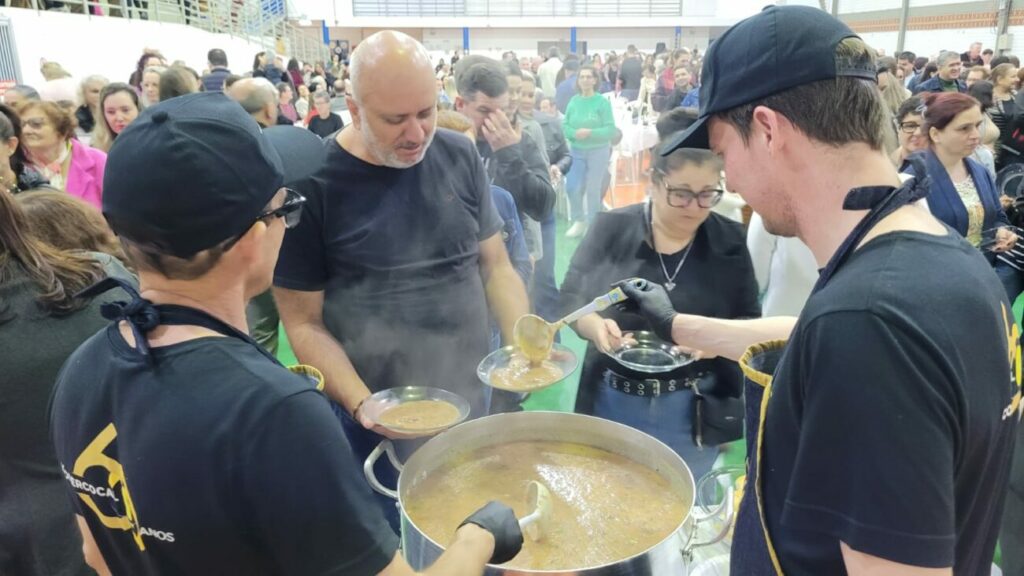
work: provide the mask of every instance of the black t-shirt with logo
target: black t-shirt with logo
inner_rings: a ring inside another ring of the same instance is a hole
[[[205,337],[152,350],[152,364],[130,349],[113,325],[87,340],[68,360],[58,378],[51,404],[51,429],[58,458],[74,508],[86,521],[106,562],[115,575],[334,574],[377,574],[394,558],[398,543],[373,500],[343,433],[324,396],[304,379],[271,362],[252,345],[231,337]]]
[[[763,490],[767,524],[785,575],[846,574],[839,543],[845,541],[852,549],[900,563],[928,567],[953,567],[956,575],[989,574],[1003,508],[1018,416],[1006,414],[1016,392],[1008,360],[1016,351],[1012,313],[1001,284],[984,258],[955,233],[942,237],[910,232],[883,234],[858,250],[821,291],[809,298],[777,369],[764,429]]]

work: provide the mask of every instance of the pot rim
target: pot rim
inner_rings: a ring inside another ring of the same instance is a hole
[[[631,433],[639,434],[662,448],[668,458],[677,461],[672,463],[682,465],[676,468],[685,472],[684,481],[688,479],[691,490],[690,497],[683,500],[688,504],[686,513],[675,528],[661,540],[636,554],[605,563],[586,567],[569,567],[549,570],[512,567],[501,564],[487,564],[487,567],[502,570],[512,570],[526,574],[539,574],[561,575],[586,571],[595,571],[635,560],[665,545],[674,538],[681,539],[678,548],[682,549],[683,530],[694,517],[693,512],[696,502],[696,483],[689,467],[677,453],[661,441],[646,433],[620,423],[593,416],[574,413],[550,411],[531,411],[492,415],[462,423],[432,438],[420,450],[460,428],[495,419],[521,418],[530,415],[556,416],[560,418],[587,420],[600,422],[602,426],[622,429]],[[407,477],[404,470],[399,475],[397,491],[399,509],[404,521],[417,531],[420,536],[442,550],[447,550],[446,546],[442,545],[426,534],[406,512],[403,501],[404,493],[403,479]],[[588,445],[612,452],[606,447],[590,444]],[[638,463],[636,459],[626,454],[620,454]],[[664,478],[665,473],[657,472]],[[415,453],[410,461],[415,458]]]

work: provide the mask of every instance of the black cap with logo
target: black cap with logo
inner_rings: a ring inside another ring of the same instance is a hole
[[[152,247],[165,254],[186,258],[245,232],[255,221],[281,187],[297,183],[311,175],[322,165],[324,148],[318,136],[302,128],[283,126],[264,129],[236,102],[220,93],[196,93],[173,98],[147,109],[118,136],[107,158],[102,201],[103,213],[115,233],[141,245]]]
[[[876,81],[876,71],[873,63],[852,67],[838,61],[835,53],[837,45],[844,39],[857,36],[846,25],[818,8],[803,6],[768,6],[763,11],[732,26],[710,45],[703,61],[700,92],[700,108],[698,120],[686,130],[666,141],[661,153],[666,155],[680,147],[709,149],[707,121],[711,116],[804,84],[846,76]]]

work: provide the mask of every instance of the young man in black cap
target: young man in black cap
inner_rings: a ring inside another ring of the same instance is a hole
[[[661,286],[624,287],[663,337],[708,354],[738,359],[750,345],[788,338],[775,365],[747,375],[765,388],[763,404],[748,406],[748,488],[737,518],[731,566],[734,575],[988,574],[993,557],[1019,416],[1020,393],[1009,363],[1018,353],[1017,332],[1004,291],[982,255],[914,202],[925,194],[927,183],[911,180],[903,188],[883,149],[882,128],[888,117],[876,86],[872,51],[843,24],[816,8],[774,5],[729,29],[710,47],[703,65],[700,114],[695,124],[664,147],[666,153],[680,147],[709,148],[723,156],[728,183],[761,215],[770,233],[798,237],[810,247],[823,271],[800,317],[729,321],[675,314]],[[747,400],[754,403],[756,386],[750,383]],[[754,86],[747,81],[752,76],[768,80]],[[762,354],[749,367],[769,358]]]
[[[376,506],[327,401],[309,380],[287,370],[246,335],[245,301],[268,288],[285,230],[298,224],[305,198],[285,186],[306,178],[319,166],[322,144],[317,136],[292,126],[262,130],[239,105],[220,93],[184,95],[150,108],[120,135],[108,158],[103,210],[140,274],[140,293],[110,278],[86,291],[94,293],[120,286],[132,296],[131,301],[104,305],[103,314],[116,322],[87,341],[69,358],[58,379],[51,405],[51,429],[57,453],[84,538],[86,559],[100,574],[325,574],[406,576],[414,572],[397,553],[398,541]],[[507,561],[518,551],[523,539],[511,509],[492,502],[461,526],[451,547],[427,573],[447,576],[481,574],[486,561]]]

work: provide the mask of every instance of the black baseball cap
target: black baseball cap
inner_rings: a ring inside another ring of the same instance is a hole
[[[661,154],[666,155],[681,147],[709,149],[707,119],[716,114],[804,84],[845,76],[877,81],[874,62],[859,66],[849,66],[836,60],[835,49],[843,39],[858,36],[843,23],[820,9],[806,6],[768,6],[763,11],[732,26],[708,47],[702,66],[699,118],[688,129],[666,142]]]
[[[236,102],[221,93],[197,93],[175,97],[148,108],[116,138],[108,155],[105,170],[102,200],[103,213],[114,232],[133,242],[156,249],[161,253],[186,258],[247,231],[280,188],[297,183],[313,174],[322,165],[324,146],[318,135],[298,127],[280,126],[264,129]]]

